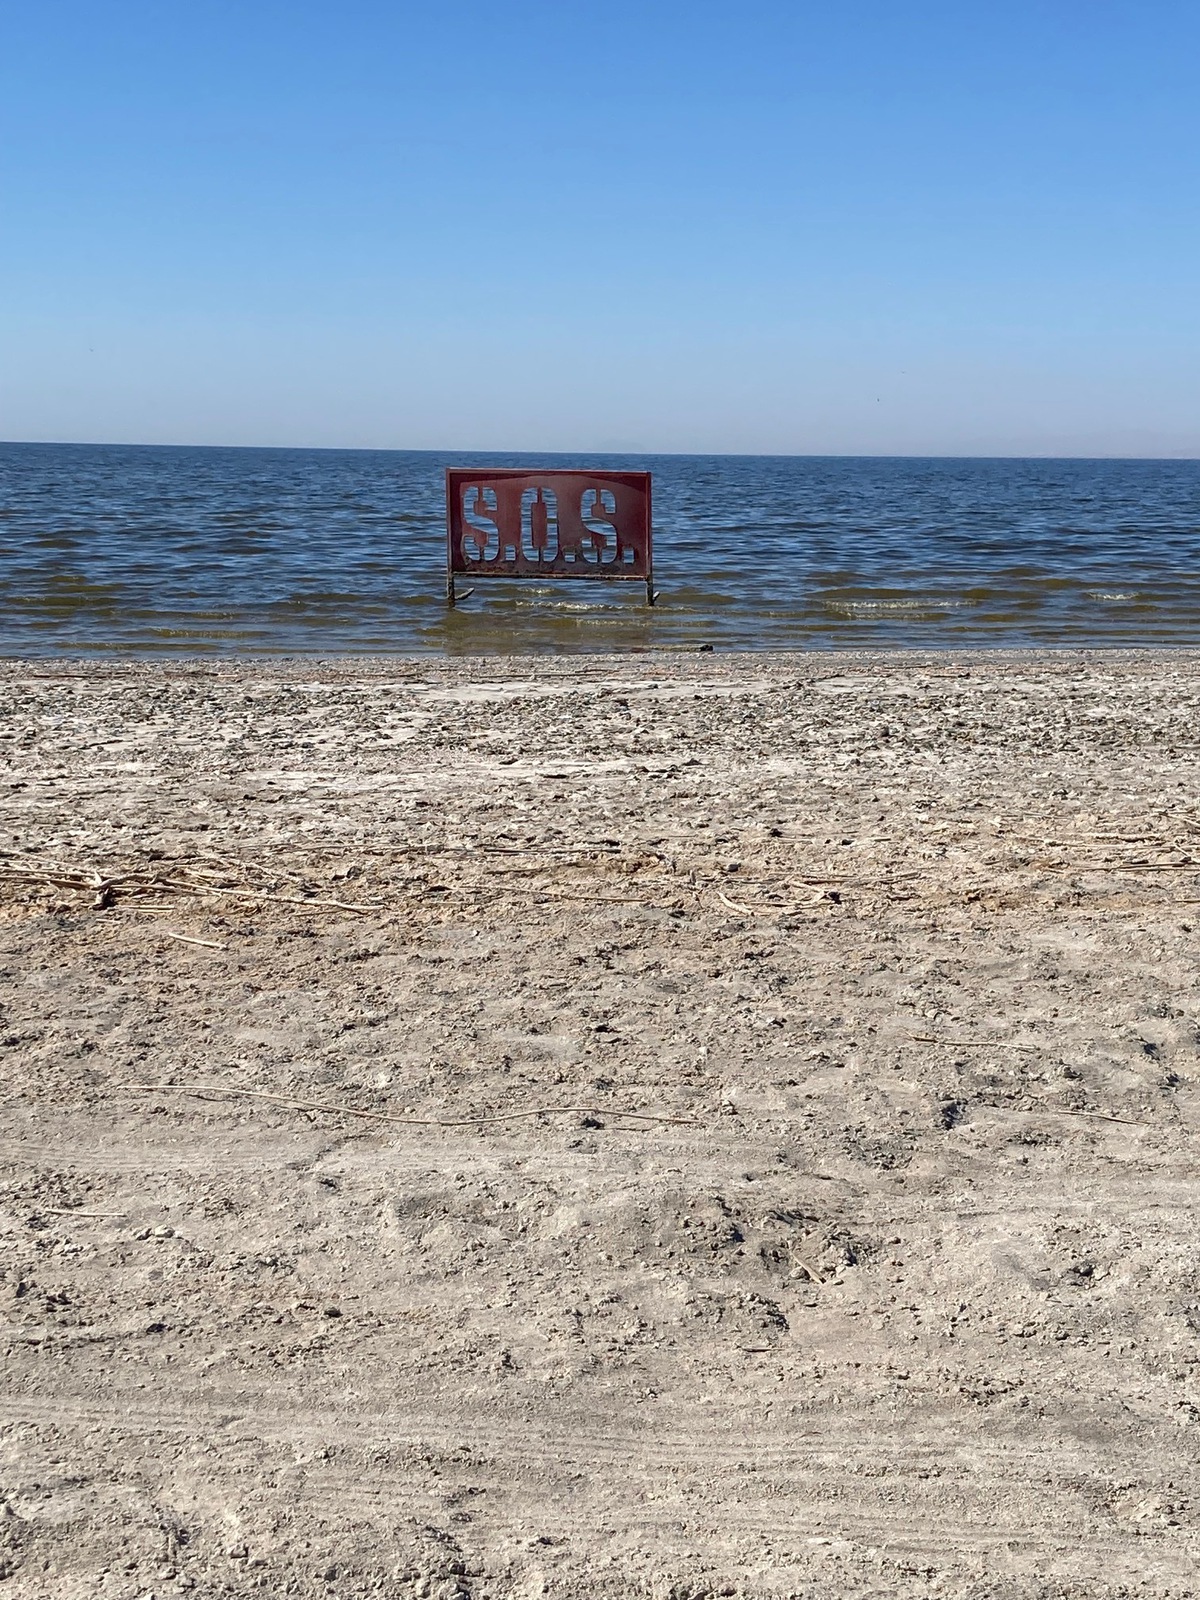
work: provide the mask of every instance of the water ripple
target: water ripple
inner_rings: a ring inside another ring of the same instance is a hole
[[[1194,644],[1200,641],[1200,463],[715,457],[442,456],[428,453],[26,445],[0,445],[0,649],[9,654],[160,652],[522,651],[726,647]],[[663,601],[649,612],[637,591],[552,584],[491,584],[455,614],[444,610],[444,465],[644,466],[654,473],[656,577]]]

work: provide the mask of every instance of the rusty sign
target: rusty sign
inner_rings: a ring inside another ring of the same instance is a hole
[[[447,468],[446,473],[447,535],[447,603],[456,604],[456,575],[482,578],[607,579],[645,582],[647,604],[654,605],[652,558],[651,478],[648,472]]]

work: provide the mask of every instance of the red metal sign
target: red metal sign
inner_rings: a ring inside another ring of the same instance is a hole
[[[447,525],[447,602],[456,604],[455,575],[477,578],[607,579],[644,581],[648,605],[653,603],[651,477],[647,472],[447,468],[446,473]]]

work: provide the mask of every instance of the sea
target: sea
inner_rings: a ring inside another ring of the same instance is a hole
[[[1200,461],[507,454],[0,443],[0,656],[366,655],[873,647],[1183,646],[1200,644]],[[445,607],[444,467],[473,465],[642,469],[653,473],[656,607],[637,584],[520,581],[484,583],[455,611]]]

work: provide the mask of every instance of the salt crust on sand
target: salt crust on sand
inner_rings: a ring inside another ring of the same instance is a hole
[[[1200,1417],[1200,1244],[1195,1226],[1200,933],[1200,656],[1061,653],[923,657],[882,654],[94,665],[47,661],[0,666],[0,1192],[4,1373],[0,1413],[0,1588],[28,1600],[155,1594],[528,1597],[1182,1596],[1194,1591]],[[407,1126],[148,1084],[223,1086],[417,1119],[455,1120],[566,1105],[591,1109],[461,1127]],[[639,1125],[621,1107],[688,1120]]]

